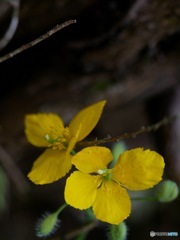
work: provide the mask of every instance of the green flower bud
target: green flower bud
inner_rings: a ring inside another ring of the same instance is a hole
[[[39,219],[36,225],[36,236],[39,237],[47,237],[54,233],[55,233],[59,226],[60,220],[58,219],[58,215],[56,213],[52,213],[46,212],[41,219]]]
[[[126,144],[122,141],[120,141],[115,143],[114,143],[112,148],[113,160],[111,163],[111,167],[113,167],[118,160],[119,156],[124,152],[127,150]]]
[[[123,222],[118,225],[111,225],[108,233],[108,239],[111,240],[125,240],[127,236],[127,227],[125,223]]]
[[[166,180],[162,182],[157,186],[157,189],[155,195],[157,199],[161,202],[170,202],[176,199],[179,193],[179,189],[177,184],[174,182],[170,180]]]
[[[61,206],[56,212],[52,213],[47,212],[43,215],[41,219],[39,219],[36,225],[36,236],[39,237],[48,237],[55,233],[58,228],[60,224],[60,220],[58,218],[59,213],[68,205],[66,204],[65,204]]]

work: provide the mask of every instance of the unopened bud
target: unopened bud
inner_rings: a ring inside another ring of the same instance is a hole
[[[177,184],[173,181],[169,180],[164,180],[166,181],[161,182],[157,187],[156,193],[155,194],[157,198],[160,202],[170,202],[176,199],[179,193],[179,189]]]
[[[111,225],[108,233],[108,239],[111,240],[126,240],[127,234],[127,227],[125,223],[123,222],[118,225]]]
[[[39,219],[36,225],[36,236],[39,237],[46,237],[51,236],[51,234],[55,233],[59,226],[60,220],[58,219],[58,215],[54,213],[48,213],[48,212],[44,214],[41,219]]]
[[[111,167],[113,167],[118,160],[120,155],[127,150],[127,146],[126,145],[123,141],[119,141],[119,142],[114,143],[112,148],[113,160],[111,163]]]
[[[43,215],[41,219],[39,219],[36,225],[36,236],[39,237],[48,237],[55,233],[58,228],[60,224],[60,219],[59,221],[58,216],[63,209],[68,205],[64,204],[55,212],[51,213],[48,212]]]

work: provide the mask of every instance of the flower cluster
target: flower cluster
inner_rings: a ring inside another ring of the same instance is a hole
[[[164,158],[156,152],[148,149],[136,148],[125,152],[120,155],[114,166],[112,166],[113,155],[109,149],[103,146],[91,146],[83,149],[76,153],[76,144],[81,141],[94,129],[100,118],[106,101],[101,101],[82,110],[73,118],[68,127],[65,127],[63,121],[58,115],[49,113],[30,114],[25,117],[25,133],[30,143],[38,147],[46,147],[46,149],[39,158],[35,161],[31,171],[28,175],[29,179],[36,184],[45,184],[54,182],[66,175],[74,164],[76,170],[67,178],[64,196],[67,204],[81,210],[87,209],[91,207],[96,218],[102,221],[112,224],[119,224],[131,214],[131,201],[127,190],[144,190],[150,188],[161,182],[164,168]]]

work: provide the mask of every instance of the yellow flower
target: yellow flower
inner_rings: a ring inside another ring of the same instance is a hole
[[[81,210],[86,209],[92,206],[93,211],[97,219],[112,224],[118,224],[128,217],[131,211],[131,203],[130,198],[125,188],[132,190],[144,190],[152,187],[156,184],[161,181],[164,167],[164,161],[163,157],[154,151],[144,150],[142,148],[138,148],[127,151],[120,155],[118,160],[114,167],[110,169],[107,167],[113,158],[110,149],[103,147],[94,147],[86,147],[72,158],[72,164],[74,164],[79,171],[73,172],[67,180],[65,190],[65,201],[70,205]]]
[[[44,113],[26,115],[25,120],[25,131],[28,141],[32,144],[38,147],[45,147],[47,148],[34,163],[32,169],[28,175],[31,181],[37,184],[45,184],[50,183],[56,181],[65,175],[71,169],[72,163],[71,165],[72,152],[75,146],[75,144],[83,139],[91,132],[98,122],[103,110],[106,101],[101,101],[82,110],[73,118],[68,127],[64,127],[63,121],[58,115],[49,113],[50,114],[42,114]]]

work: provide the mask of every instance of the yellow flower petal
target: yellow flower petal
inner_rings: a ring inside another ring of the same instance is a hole
[[[71,162],[72,161],[72,157],[73,155],[71,153],[74,148],[77,141],[79,135],[79,131],[77,131],[76,135],[71,138],[67,149],[66,152],[66,156],[65,154],[66,161]]]
[[[75,135],[81,124],[81,129],[79,134],[78,141],[80,141],[86,137],[94,128],[98,122],[102,113],[104,105],[105,105],[106,101],[101,101],[99,102],[94,104],[80,111],[72,120],[69,126],[71,134],[74,135]]]
[[[128,194],[127,191],[120,186],[116,183],[112,181],[104,181],[100,188],[98,188],[95,201],[94,202],[92,207],[96,218],[102,221],[107,222],[111,224],[118,224],[120,223],[129,216],[131,209],[131,202]]]
[[[67,161],[67,159],[65,159],[65,154],[67,153],[63,150],[59,151],[59,150],[46,149],[43,154],[35,161],[32,169],[28,175],[29,179],[36,184],[44,184],[51,183],[57,180],[66,175],[66,174],[71,168],[71,161]]]
[[[37,114],[32,114],[26,115],[25,120],[25,131],[28,141],[32,144],[38,147],[46,147],[50,144],[49,143],[45,138],[46,134],[47,135],[51,136],[52,133],[55,129],[55,132],[61,132],[64,127],[63,122],[59,116],[55,114],[44,114],[41,113]]]
[[[158,152],[148,150],[144,150],[141,148],[137,148],[125,152],[119,157],[118,161],[112,170],[113,179],[115,179],[119,181],[122,185],[131,190],[142,190],[150,188],[161,181],[163,173],[164,165],[164,160],[162,156],[157,153]]]
[[[85,148],[76,154],[72,159],[72,165],[73,163],[76,167],[76,168],[85,173],[97,173],[98,170],[102,170],[106,168],[109,162],[112,161],[113,157],[111,152],[108,148],[104,147],[99,147],[93,146],[95,147],[89,147]]]
[[[81,127],[80,125],[78,130],[77,128],[77,131],[75,135],[71,137],[70,141],[69,142],[67,150],[67,154],[71,153],[71,152],[74,148],[77,142],[79,135]]]
[[[70,205],[81,210],[89,208],[92,204],[95,198],[98,184],[97,177],[98,176],[93,176],[83,173],[82,173],[78,171],[74,171],[67,180],[66,182],[65,191],[65,201]]]

